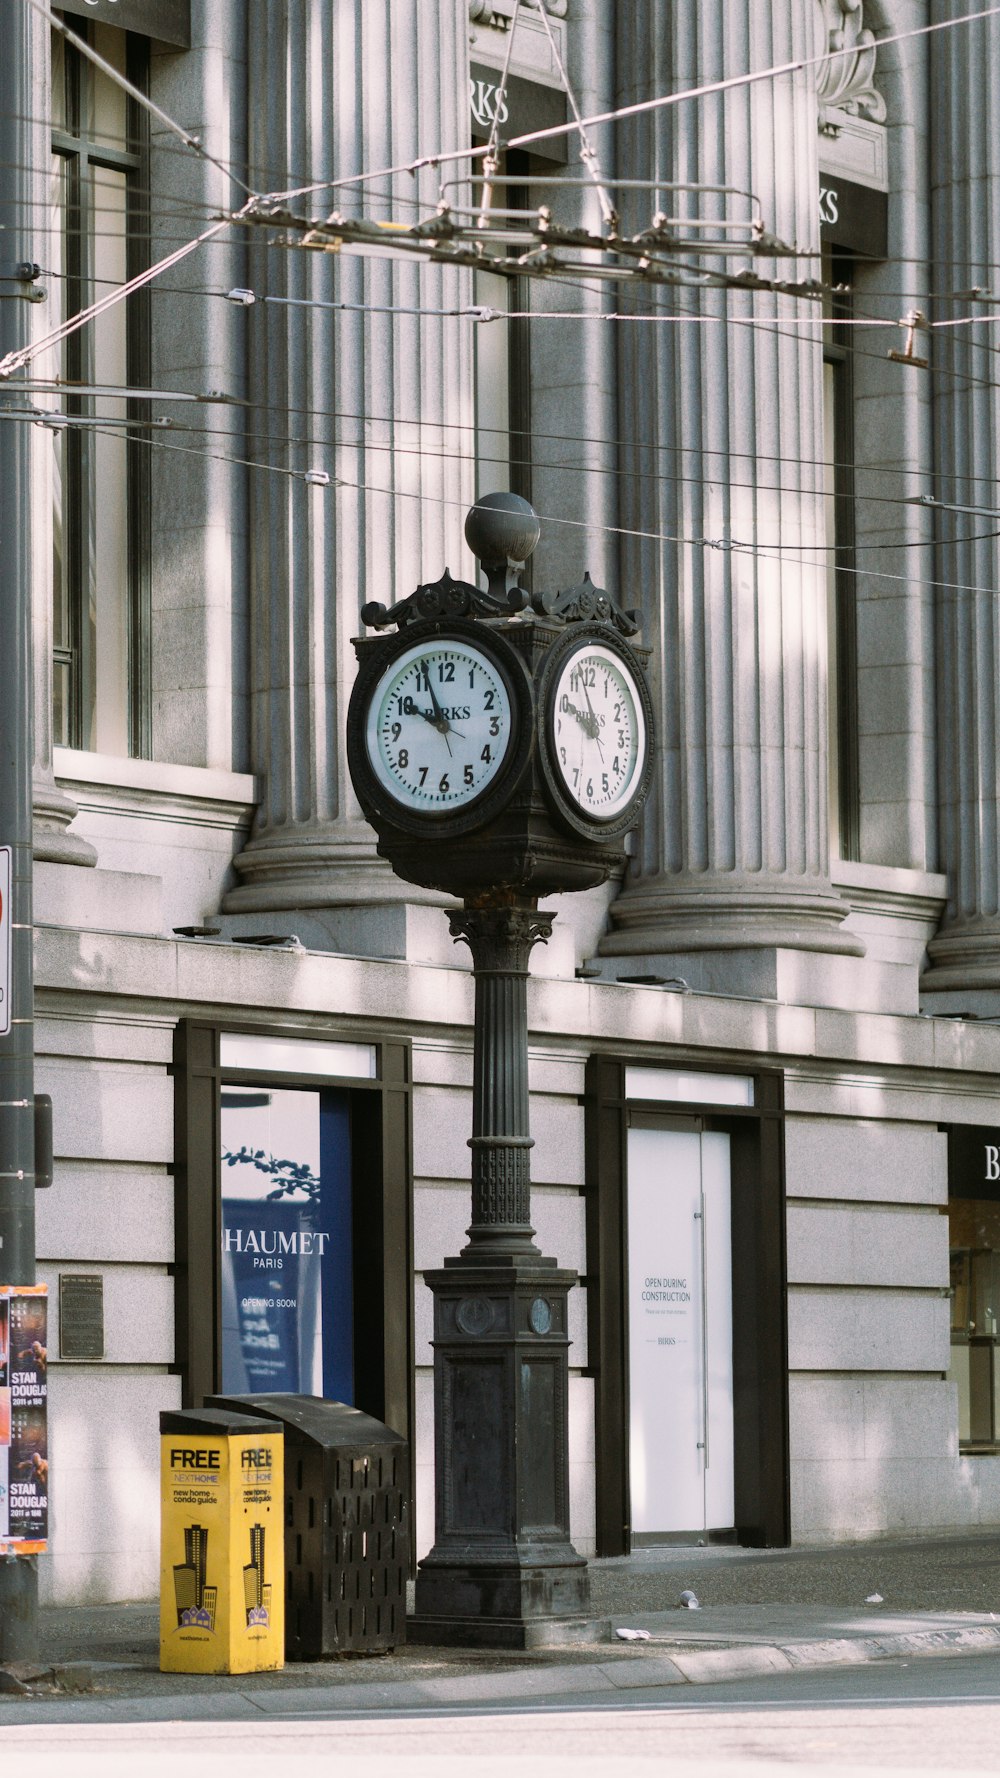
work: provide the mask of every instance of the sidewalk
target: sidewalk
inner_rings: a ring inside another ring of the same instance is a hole
[[[29,1691],[0,1695],[0,1725],[58,1718],[70,1711],[75,1721],[237,1717],[278,1713],[359,1713],[550,1699],[712,1682],[885,1659],[1000,1652],[1000,1528],[967,1536],[767,1552],[724,1548],[657,1550],[591,1564],[593,1615],[611,1626],[609,1640],[514,1653],[404,1647],[387,1656],[290,1665],[278,1673],[230,1676],[162,1675],[158,1670],[158,1615],[154,1605],[49,1608],[42,1613],[43,1656],[60,1681],[25,1675]],[[685,1588],[698,1595],[700,1610],[677,1608]],[[649,1640],[621,1640],[615,1633],[621,1627],[646,1631]]]

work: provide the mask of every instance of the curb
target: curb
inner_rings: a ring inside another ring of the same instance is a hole
[[[701,1686],[831,1668],[865,1665],[895,1658],[925,1658],[988,1654],[1000,1651],[1000,1624],[777,1643],[752,1643],[700,1649],[651,1640],[635,1648],[634,1658],[527,1666],[487,1674],[429,1677],[419,1680],[344,1682],[249,1691],[235,1685],[207,1693],[114,1695],[102,1690],[101,1679],[120,1664],[94,1663],[90,1671],[98,1693],[80,1696],[78,1687],[36,1690],[43,1670],[21,1674],[13,1696],[0,1700],[0,1728],[58,1719],[79,1721],[234,1720],[265,1720],[279,1716],[364,1716],[376,1712],[430,1712],[453,1709],[543,1703],[552,1699],[683,1686]],[[68,1689],[78,1690],[75,1700],[65,1696]]]
[[[898,1632],[859,1638],[830,1638],[809,1642],[740,1645],[717,1649],[671,1651],[668,1643],[654,1644],[660,1652],[667,1655],[682,1679],[695,1685],[745,1677],[791,1672],[825,1667],[861,1665],[906,1655],[914,1658],[984,1653],[1000,1650],[1000,1626],[971,1626],[965,1629]]]

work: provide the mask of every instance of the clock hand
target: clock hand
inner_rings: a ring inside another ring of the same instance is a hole
[[[588,734],[592,736],[594,732],[593,719],[574,705],[566,697],[565,704],[566,710],[573,715]]]
[[[436,695],[431,682],[430,672],[425,660],[421,665],[426,687],[433,707],[434,715],[430,718],[442,733],[446,733],[447,721],[443,714],[442,708]]]
[[[603,763],[604,756],[599,731],[600,726],[592,705],[587,686],[584,684],[584,692],[589,712],[591,738],[596,740],[600,757]]]

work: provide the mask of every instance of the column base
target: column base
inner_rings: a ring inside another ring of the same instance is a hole
[[[823,952],[837,956],[863,957],[866,945],[857,933],[842,928],[851,908],[826,878],[767,878],[755,873],[702,875],[648,877],[623,891],[611,908],[612,929],[600,944],[601,956],[632,956],[717,950],[778,949]]]
[[[989,1017],[1000,1010],[1000,918],[984,918],[948,927],[930,942],[927,949],[929,964],[920,981],[921,996],[926,996],[931,1010],[945,1013],[966,1011]]]
[[[288,824],[252,838],[234,860],[234,868],[241,881],[225,895],[222,912],[235,914],[322,909],[399,902],[403,899],[400,881],[388,864],[377,855],[375,835],[365,822]],[[406,885],[405,901],[435,906],[454,905],[448,896]]]
[[[82,836],[69,830],[79,811],[77,805],[55,782],[54,777],[35,774],[32,786],[33,829],[32,834],[33,856],[36,861],[92,868],[96,866],[98,855],[94,846]]]

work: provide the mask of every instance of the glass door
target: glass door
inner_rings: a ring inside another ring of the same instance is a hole
[[[697,1130],[632,1127],[628,1135],[628,1282],[629,1436],[632,1538],[635,1543],[732,1529],[734,1519],[734,1475],[730,1141],[728,1134]]]
[[[225,1393],[300,1392],[354,1404],[352,1188],[349,1097],[345,1090],[227,1085],[221,1091],[222,1201],[222,1388]]]

